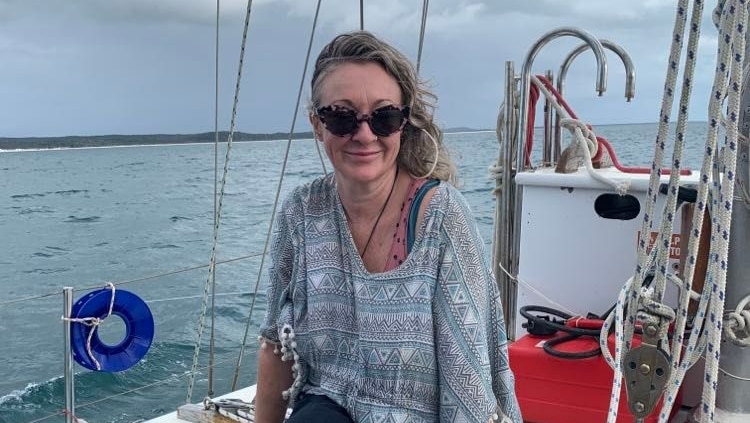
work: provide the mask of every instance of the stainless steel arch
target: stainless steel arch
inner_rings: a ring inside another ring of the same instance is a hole
[[[636,79],[635,67],[631,58],[627,51],[619,45],[611,41],[604,39],[599,39],[602,46],[617,54],[623,63],[626,75],[625,84],[625,98],[628,103],[635,95],[635,77]],[[557,77],[556,88],[561,95],[564,93],[566,76],[569,68],[573,61],[582,53],[590,49],[590,45],[583,43],[567,55],[561,66]],[[560,117],[553,110],[554,118],[554,135],[552,149],[552,163],[556,163],[561,152],[562,129],[560,125]]]
[[[628,102],[635,96],[635,67],[628,53],[619,45],[611,41],[604,39],[599,39],[602,46],[612,51],[618,55],[622,61],[626,72],[625,97]],[[582,53],[591,48],[588,44],[582,44],[571,52],[564,60],[560,68],[557,80],[556,89],[562,94],[564,91],[564,85],[568,70],[573,61]]]
[[[534,60],[539,51],[552,40],[565,36],[572,36],[580,39],[590,46],[596,57],[597,63],[597,73],[596,88],[600,96],[606,91],[607,65],[604,49],[599,40],[588,32],[574,27],[562,27],[547,32],[532,45],[527,54],[523,65],[520,80],[520,87],[519,116],[515,139],[517,143],[515,169],[516,173],[523,171],[525,162],[527,135],[529,99],[529,93],[531,81],[531,68]],[[505,231],[507,251],[500,251],[502,265],[511,275],[518,275],[518,258],[520,242],[520,222],[522,202],[522,189],[514,183],[507,183],[503,194],[508,196],[505,200],[512,200],[512,205],[507,209],[513,209],[512,213],[508,213],[503,220]],[[515,338],[516,306],[517,286],[507,278],[506,286],[500,287],[503,298],[506,323],[510,340]],[[506,155],[504,166],[509,170],[513,165],[512,157]]]

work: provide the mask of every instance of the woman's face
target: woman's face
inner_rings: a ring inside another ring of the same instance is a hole
[[[318,115],[311,118],[316,134],[323,143],[327,154],[336,172],[337,177],[353,182],[366,182],[373,181],[387,174],[395,165],[400,146],[401,129],[386,136],[379,136],[374,133],[368,122],[363,120],[350,134],[337,135],[329,130]],[[398,108],[402,107],[402,94],[395,78],[389,74],[377,63],[368,62],[364,63],[346,63],[338,66],[321,81],[320,92],[320,107],[330,106],[338,112],[355,112],[358,119],[370,115],[375,111],[388,106],[394,106]]]

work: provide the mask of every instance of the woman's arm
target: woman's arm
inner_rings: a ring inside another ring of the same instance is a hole
[[[459,414],[463,420],[479,423],[497,419],[498,423],[505,417],[515,423],[522,423],[514,388],[514,382],[507,356],[507,342],[498,291],[485,253],[484,246],[472,214],[465,199],[454,188],[443,191],[446,198],[441,201],[441,212],[445,214],[441,224],[441,233],[443,248],[436,290],[433,300],[436,346],[441,392],[441,421],[455,421],[451,416]]]
[[[258,358],[257,381],[257,389],[255,403],[255,423],[279,423],[283,421],[286,412],[288,401],[282,397],[282,392],[288,389],[293,384],[292,373],[292,367],[293,361],[281,361],[281,357],[273,352],[270,343],[266,343],[267,347],[259,349]]]
[[[283,421],[288,404],[282,393],[290,388],[293,382],[292,360],[282,361],[278,350],[280,322],[292,317],[286,315],[291,307],[290,282],[294,276],[295,261],[299,253],[298,246],[294,240],[294,224],[292,218],[298,210],[292,195],[284,203],[276,219],[271,254],[271,265],[269,269],[269,283],[267,291],[267,306],[265,319],[260,328],[260,334],[263,345],[258,351],[257,387],[255,404],[256,414],[255,423],[279,423]]]

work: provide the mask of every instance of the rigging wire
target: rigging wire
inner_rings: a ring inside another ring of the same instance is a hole
[[[190,403],[195,379],[195,369],[197,368],[200,351],[202,333],[204,328],[205,315],[207,307],[207,298],[210,285],[211,275],[215,272],[216,258],[216,251],[218,243],[218,228],[220,224],[222,206],[229,167],[229,161],[233,137],[234,136],[241,80],[245,49],[252,7],[252,0],[248,0],[241,46],[235,90],[232,111],[222,178],[218,199],[216,218],[216,224],[214,230],[214,237],[211,251],[209,267],[209,276],[204,287],[204,299],[201,305],[201,312],[198,324],[198,331],[193,358],[192,370],[188,385],[188,390],[186,402]]]
[[[218,231],[217,220],[217,200],[218,194],[217,190],[218,168],[218,146],[219,142],[218,119],[218,103],[219,81],[219,34],[220,0],[216,0],[215,46],[215,78],[214,107],[214,126],[215,130],[214,145],[214,230]],[[216,319],[215,312],[215,300],[216,276],[214,271],[211,275],[211,323],[210,334],[209,357],[208,388],[208,396],[213,397],[213,366],[215,351],[215,323]]]
[[[427,15],[429,4],[429,0],[423,0],[423,6],[421,20],[420,32],[418,50],[416,69],[418,75],[420,69],[422,53],[424,41],[424,36],[426,27],[427,19]]]
[[[360,9],[359,7],[360,15],[360,30],[364,30],[364,0],[360,0]]]
[[[276,191],[271,215],[272,217],[267,231],[263,254],[259,268],[254,291],[258,291],[263,270],[266,255],[270,242],[271,235],[273,227],[273,218],[276,214],[285,173],[287,167],[292,138],[294,132],[300,104],[311,52],[317,25],[320,7],[322,0],[318,0],[311,30],[305,62],[299,86],[298,94],[288,138],[280,175]],[[235,390],[238,382],[242,359],[247,342],[249,330],[256,301],[257,295],[254,295],[252,301],[245,328],[243,339],[241,344],[231,388],[231,392]]]

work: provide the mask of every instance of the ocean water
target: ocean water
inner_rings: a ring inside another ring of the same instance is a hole
[[[0,152],[0,343],[0,423],[63,422],[60,412],[64,407],[63,381],[62,286],[73,286],[79,299],[87,289],[205,265],[210,255],[213,221],[214,146],[207,144],[6,152]],[[187,400],[187,372],[191,367],[204,284],[208,274],[206,266],[193,270],[120,285],[147,301],[156,321],[156,334],[147,358],[126,372],[112,374],[92,372],[76,365],[76,416],[91,422],[135,422],[170,412]],[[219,265],[216,274],[216,363],[213,386],[218,394],[229,390],[248,316],[281,169],[286,142],[234,143],[219,234],[218,259],[223,260],[248,256],[253,257]],[[489,250],[494,211],[493,182],[487,170],[498,155],[494,132],[448,134],[445,138],[459,166],[462,191],[470,203]],[[623,165],[650,165],[656,124],[597,126],[597,132],[611,140]],[[297,185],[323,174],[313,140],[293,141],[281,190],[282,197]],[[694,169],[699,167],[706,130],[705,123],[690,123],[684,163]],[[240,387],[254,383],[256,342],[249,341],[240,375]],[[265,273],[251,320],[250,337],[253,341],[265,309]],[[105,342],[117,343],[124,332],[122,322],[112,317],[99,329]],[[207,372],[200,371],[191,401],[200,401],[207,393]],[[200,367],[207,365],[208,330],[204,333]],[[37,299],[14,301],[44,295]]]

